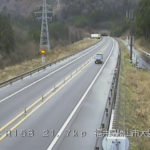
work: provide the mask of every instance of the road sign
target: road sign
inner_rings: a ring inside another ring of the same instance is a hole
[[[46,55],[46,50],[45,49],[41,49],[42,59],[42,65],[45,65],[46,63],[46,58],[45,53]]]
[[[127,137],[113,137],[105,136],[103,140],[102,145],[104,150],[128,150],[129,148],[129,141]]]
[[[46,54],[46,50],[44,49],[42,49],[41,52],[41,54],[44,54],[42,55]]]

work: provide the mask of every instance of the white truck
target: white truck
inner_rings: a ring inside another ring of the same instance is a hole
[[[99,34],[91,34],[91,38],[94,39],[100,39],[101,35]]]

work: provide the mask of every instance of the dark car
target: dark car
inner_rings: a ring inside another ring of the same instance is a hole
[[[106,33],[102,33],[101,36],[108,36],[108,34]]]
[[[103,64],[103,55],[101,54],[97,54],[96,57],[95,64]]]

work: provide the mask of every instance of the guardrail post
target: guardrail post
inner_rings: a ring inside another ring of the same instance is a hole
[[[105,109],[106,113],[106,117],[108,117],[108,108]]]
[[[116,70],[113,78],[113,79],[115,83],[116,74]]]
[[[27,110],[25,106],[24,112],[25,116],[27,114]]]
[[[23,80],[23,76],[19,79]]]
[[[111,93],[111,97],[112,95],[112,87],[110,91]]]
[[[56,89],[56,85],[54,85],[54,91]]]
[[[99,150],[99,149],[98,145],[96,148],[95,146],[95,150]]]
[[[42,95],[41,101],[44,102],[44,97]]]
[[[105,128],[105,124],[103,122],[101,125],[102,130],[103,129]]]
[[[111,105],[111,97],[107,98],[109,99],[109,105]]]
[[[114,85],[114,81],[112,81],[112,88]]]

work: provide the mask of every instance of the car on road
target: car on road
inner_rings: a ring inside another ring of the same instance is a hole
[[[103,64],[103,54],[97,54],[96,57],[95,64]]]
[[[101,33],[101,36],[108,36],[108,34],[106,33]]]

